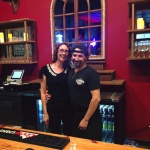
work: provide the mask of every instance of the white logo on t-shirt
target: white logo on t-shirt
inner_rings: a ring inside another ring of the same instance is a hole
[[[76,78],[76,82],[79,86],[80,85],[84,84],[84,80],[81,78],[77,79]]]

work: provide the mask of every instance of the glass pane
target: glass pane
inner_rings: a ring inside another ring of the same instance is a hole
[[[91,12],[90,15],[90,25],[101,25],[101,12],[99,11],[95,11],[97,12]]]
[[[82,14],[78,14],[78,25],[79,27],[84,26],[88,26],[88,13],[84,13]]]
[[[74,0],[68,0],[66,4],[65,13],[74,13]]]
[[[145,28],[150,28],[150,10],[144,10],[140,11],[137,11],[136,18],[144,18],[145,24]]]
[[[54,15],[63,14],[63,10],[64,2],[61,0],[56,0],[54,11]]]
[[[78,41],[88,41],[88,29],[79,29],[78,34],[79,32]]]
[[[101,28],[99,27],[94,27],[96,28],[91,28],[90,31],[90,39],[91,41],[96,40],[94,41],[101,40]]]
[[[74,26],[74,15],[68,15],[70,16],[66,16],[66,28],[73,28]]]
[[[88,9],[87,1],[85,0],[78,0],[78,12],[87,11]],[[94,0],[94,1],[95,1],[96,0]]]
[[[57,17],[53,18],[55,19],[55,29],[62,29],[63,27],[63,17],[61,16],[62,17]]]
[[[101,42],[96,42],[94,41],[90,43],[90,54],[91,56],[96,55],[101,55]]]
[[[63,31],[55,31],[55,43],[61,43],[65,40],[64,39]]]
[[[101,8],[101,0],[89,0],[90,2],[90,10],[99,9]]]
[[[76,30],[66,30],[66,42],[74,42],[75,41],[74,37],[75,39],[75,35],[74,31]]]
[[[71,44],[68,45],[73,48],[75,45],[75,43],[71,43]]]

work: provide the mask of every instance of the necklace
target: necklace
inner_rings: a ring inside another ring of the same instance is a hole
[[[52,66],[51,67],[55,73],[58,73],[56,74],[63,72],[64,70],[64,68],[59,66],[54,63],[50,65]]]

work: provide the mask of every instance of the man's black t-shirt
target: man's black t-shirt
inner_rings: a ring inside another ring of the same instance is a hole
[[[75,74],[74,70],[72,69],[69,73],[68,82],[68,86],[71,102],[74,109],[75,110],[80,112],[84,112],[87,111],[90,102],[92,97],[90,91],[98,89],[100,89],[100,78],[98,73],[91,67],[87,65],[86,67],[79,71]]]

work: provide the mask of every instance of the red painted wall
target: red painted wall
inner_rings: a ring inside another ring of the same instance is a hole
[[[126,81],[126,136],[132,137],[137,139],[146,140],[150,141],[150,128],[144,130],[143,128],[150,126],[150,90],[150,71],[149,67],[150,65],[150,61],[130,62],[126,59],[128,56],[128,35],[127,30],[129,29],[128,10],[128,0],[106,0],[106,65],[106,69],[116,70],[116,79],[125,79]],[[20,0],[21,4],[17,13],[13,15],[11,6],[7,3],[0,0],[0,21],[4,21],[11,20],[15,19],[28,18],[36,20],[37,26],[37,35],[38,57],[38,65],[4,65],[0,68],[5,69],[4,74],[8,74],[12,72],[12,68],[21,69],[25,68],[26,72],[26,79],[30,80],[38,78],[38,72],[41,67],[47,63],[51,62],[51,53],[50,22],[50,6],[51,0],[43,0],[45,1],[37,0],[28,1],[26,0]],[[143,131],[133,136],[130,134],[135,132],[134,131],[142,129]]]
[[[119,79],[125,79],[126,81],[126,135],[135,138],[150,141],[150,128],[147,127],[150,126],[150,108],[149,110],[150,102],[150,71],[149,67],[150,65],[150,61],[138,62],[130,62],[126,59],[128,56],[128,35],[127,31],[129,28],[129,22],[128,18],[129,14],[128,9],[128,3],[127,5],[128,0],[119,1],[113,0],[107,0],[106,3],[106,69],[112,69],[116,70],[116,77]],[[148,128],[144,129],[142,129],[146,127]],[[137,130],[140,132],[135,132]],[[133,135],[135,136],[130,136]]]

